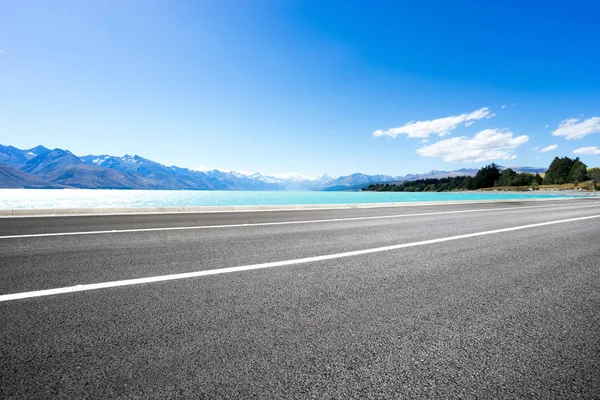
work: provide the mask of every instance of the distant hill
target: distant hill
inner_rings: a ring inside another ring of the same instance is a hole
[[[458,170],[451,171],[437,170],[432,170],[428,172],[420,174],[410,174],[400,177],[399,177],[398,181],[393,183],[398,183],[423,179],[435,179],[450,178],[460,176],[475,176],[478,170],[478,169],[463,168]]]
[[[541,174],[546,172],[547,168],[536,167],[526,166],[514,166],[512,167],[500,167],[501,171],[505,169],[510,168],[516,172],[521,173],[529,173],[534,174],[539,173]]]
[[[348,190],[357,190],[368,186],[369,184],[383,182],[389,182],[399,178],[386,175],[368,175],[360,173],[356,173],[351,175],[339,177],[326,183],[321,190],[329,191]]]
[[[39,178],[21,171],[16,168],[6,164],[0,164],[0,187],[5,188],[63,188],[64,186],[54,183],[45,181]]]
[[[60,149],[55,149],[36,156],[27,161],[25,164],[20,167],[22,171],[39,177],[44,179],[45,175],[54,175],[57,171],[66,166],[84,164],[80,159],[68,151]]]
[[[460,169],[462,170],[450,171],[434,170],[421,174],[410,174],[403,176],[377,175],[369,175],[358,173],[352,175],[339,177],[326,183],[321,190],[331,191],[348,190],[359,190],[367,187],[371,184],[382,183],[399,183],[422,179],[437,179],[460,176],[473,176],[477,173],[478,169]]]
[[[70,187],[94,189],[157,189],[162,188],[154,182],[150,180],[135,174],[125,173],[101,167],[84,164],[79,164],[75,165],[68,165],[48,173],[41,175],[50,181]]]

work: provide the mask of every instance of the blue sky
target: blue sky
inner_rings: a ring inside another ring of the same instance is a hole
[[[137,154],[165,164],[192,168],[211,167],[252,172],[344,175],[356,172],[402,175],[436,169],[477,168],[486,164],[547,166],[555,156],[578,155],[590,166],[600,166],[600,122],[600,30],[597,23],[599,2],[563,2],[331,1],[228,1],[32,1],[0,2],[0,143],[25,148],[37,145],[70,149],[76,154]]]

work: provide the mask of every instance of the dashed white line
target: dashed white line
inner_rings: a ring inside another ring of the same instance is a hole
[[[588,216],[519,226],[440,238],[369,249],[297,259],[249,265],[175,274],[133,279],[90,284],[10,294],[0,296],[0,302],[77,292],[118,287],[184,279],[221,274],[301,264],[343,258],[426,245],[450,241],[515,231],[557,224],[600,218],[600,215]]]

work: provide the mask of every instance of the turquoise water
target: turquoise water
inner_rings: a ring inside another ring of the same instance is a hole
[[[281,191],[274,192],[256,191],[169,191],[81,190],[0,189],[0,209],[14,209],[71,208],[152,207],[232,206],[265,205],[336,204],[406,202],[425,202],[475,200],[501,200],[566,197],[565,196],[535,193],[530,194],[499,192],[408,193],[398,192],[303,192]]]

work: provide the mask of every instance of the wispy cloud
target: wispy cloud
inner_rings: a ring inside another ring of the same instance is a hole
[[[589,155],[600,155],[600,150],[598,147],[594,146],[590,146],[588,147],[584,147],[577,149],[573,151],[574,154]]]
[[[600,117],[592,117],[585,120],[581,120],[578,118],[572,118],[563,120],[557,129],[552,132],[552,136],[562,136],[569,140],[574,139],[580,139],[590,134],[600,133]]]
[[[528,141],[529,137],[525,135],[516,137],[510,131],[503,131],[496,129],[486,129],[476,134],[473,138],[461,137],[457,137],[440,141],[431,145],[417,149],[417,153],[423,156],[441,158],[447,162],[477,162],[500,159],[507,160],[517,158],[513,153],[514,149]]]
[[[494,116],[487,107],[485,107],[472,112],[459,115],[446,117],[433,120],[417,121],[410,122],[400,127],[383,130],[377,130],[373,132],[373,136],[377,137],[384,136],[389,136],[393,138],[404,133],[410,138],[426,138],[433,134],[441,136],[448,135],[453,130],[457,128],[459,124],[472,122],[484,118],[490,118]]]
[[[554,150],[557,149],[558,145],[550,145],[546,147],[545,147],[540,150],[542,152],[549,152]]]
[[[501,109],[505,109],[506,107],[506,105],[501,105]]]
[[[551,125],[547,124],[546,123],[545,128],[549,128],[550,126]]]

